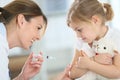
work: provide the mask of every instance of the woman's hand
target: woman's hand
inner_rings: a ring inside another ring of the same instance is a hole
[[[95,62],[106,65],[108,65],[112,64],[112,56],[110,54],[106,53],[107,54],[99,54],[94,56],[94,58]]]
[[[55,80],[73,80],[69,77],[69,73],[71,69],[71,68],[70,64],[69,66],[67,66],[65,70],[63,70],[65,71],[61,73]]]
[[[15,80],[21,80],[19,79],[24,80],[28,80],[34,76],[38,73],[39,73],[40,70],[42,65],[43,59],[41,52],[40,55],[39,54],[36,58],[35,56],[36,60],[36,61],[31,60],[33,59],[33,53],[31,53],[25,63],[19,76],[14,79]]]

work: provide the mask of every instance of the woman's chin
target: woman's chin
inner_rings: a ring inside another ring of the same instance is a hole
[[[25,50],[29,50],[30,48],[30,46],[25,46],[23,47]]]

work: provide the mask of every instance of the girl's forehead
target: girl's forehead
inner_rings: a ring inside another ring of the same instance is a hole
[[[75,30],[79,27],[81,27],[77,24],[72,22],[69,24],[70,28],[73,28],[71,29]]]
[[[79,21],[74,21],[69,24],[72,26],[82,26],[88,24],[87,22]]]
[[[74,22],[70,22],[72,23],[69,23],[69,25],[72,29],[73,28],[77,26]]]

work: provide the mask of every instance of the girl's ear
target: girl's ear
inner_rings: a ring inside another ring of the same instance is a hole
[[[96,15],[92,16],[92,21],[95,25],[96,24],[100,23],[100,17]]]
[[[19,14],[17,17],[17,23],[19,27],[23,26],[26,21],[24,15],[23,14]]]

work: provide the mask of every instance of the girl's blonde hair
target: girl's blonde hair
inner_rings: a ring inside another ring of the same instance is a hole
[[[92,17],[92,16],[96,15],[100,16],[102,20],[102,24],[105,24],[105,22],[112,20],[113,16],[113,11],[111,7],[112,6],[107,3],[101,3],[97,0],[75,0],[72,5],[69,11],[68,16],[67,23],[69,27],[70,22],[73,21],[75,22],[76,20],[85,21],[89,21]]]

